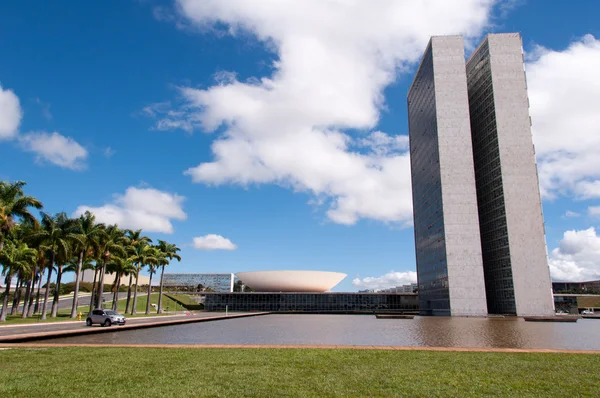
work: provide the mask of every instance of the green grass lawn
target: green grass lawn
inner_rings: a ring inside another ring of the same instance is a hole
[[[78,347],[74,348],[17,348],[0,351],[0,396],[13,397],[47,396],[60,397],[117,397],[121,396],[172,397],[198,396],[229,397],[239,396],[262,397],[406,396],[413,397],[456,396],[502,396],[513,397],[536,396],[598,396],[600,381],[600,355],[407,351],[288,349],[211,349]],[[99,366],[103,369],[101,377],[93,377]]]
[[[170,312],[179,311],[185,310],[181,305],[172,300],[163,293],[162,305],[163,309]],[[138,295],[136,305],[136,311],[137,315],[144,314],[146,309],[147,295],[141,296],[138,291]],[[126,305],[126,293],[120,293],[119,297],[118,310],[119,313],[124,313]],[[159,293],[152,293],[150,299],[150,303],[158,305]],[[150,314],[158,315],[154,307],[150,306]],[[106,308],[111,308],[112,300],[106,302],[104,306]],[[131,300],[133,301],[133,294],[132,292]]]

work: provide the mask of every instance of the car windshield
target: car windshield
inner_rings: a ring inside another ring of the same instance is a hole
[[[105,311],[106,315],[118,315],[117,312],[110,310],[109,311]]]

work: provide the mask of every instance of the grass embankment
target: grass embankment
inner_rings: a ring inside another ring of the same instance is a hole
[[[187,309],[195,311],[204,309],[204,306],[193,299],[190,295],[184,294],[179,294],[167,293],[168,297],[180,305]]]
[[[169,348],[17,348],[0,351],[0,396],[58,396],[62,397],[109,396],[181,397],[186,396],[276,396],[318,397],[339,396],[405,396],[416,397],[449,396],[597,396],[600,379],[600,355],[407,351],[288,349],[191,349]],[[90,377],[97,369],[99,360],[109,366],[101,377]]]

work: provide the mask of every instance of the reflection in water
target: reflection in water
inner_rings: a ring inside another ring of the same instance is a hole
[[[139,344],[307,344],[330,345],[383,345],[406,346],[523,348],[572,349],[600,350],[600,321],[580,319],[577,323],[550,323],[526,322],[520,318],[417,317],[411,320],[401,319],[377,319],[371,315],[298,315],[272,314],[272,315],[135,330],[49,340],[44,342],[55,343]]]

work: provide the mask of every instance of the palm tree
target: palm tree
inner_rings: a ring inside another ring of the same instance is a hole
[[[128,239],[128,249],[132,255],[136,255],[137,247],[145,245],[152,242],[150,238],[142,235],[142,230],[141,229],[137,230],[126,230],[126,235]],[[134,273],[130,273],[126,303],[125,313],[129,312],[131,300],[131,295],[132,285]],[[135,260],[133,264],[137,267]],[[138,286],[136,282],[136,292]]]
[[[156,272],[156,267],[164,264],[169,262],[165,254],[156,246],[151,246],[151,256],[147,258],[147,262],[149,269],[149,274],[150,274],[147,293],[147,300],[145,314],[148,315],[150,310],[151,294],[152,293],[151,288],[153,274]]]
[[[121,284],[121,280],[123,276],[128,275],[132,275],[135,271],[135,267],[133,263],[133,259],[131,256],[121,257],[116,257],[115,255],[107,266],[108,271],[115,275],[115,279],[113,285],[114,292],[113,297],[113,304],[112,309],[116,311],[118,309],[119,293]]]
[[[161,272],[159,293],[158,306],[157,312],[162,314],[162,299],[163,289],[164,269],[166,265],[169,265],[171,259],[176,259],[181,262],[181,257],[176,253],[181,250],[175,245],[162,240],[158,240],[158,247],[160,251],[164,254],[167,260],[161,264]]]
[[[132,259],[135,265],[136,287],[134,291],[133,303],[131,310],[131,314],[134,315],[136,314],[137,299],[137,292],[139,284],[139,274],[142,268],[146,265],[150,263],[155,261],[153,256],[154,252],[152,246],[146,242],[140,242],[140,244],[135,247],[135,252]],[[150,300],[150,297],[147,298]]]
[[[124,233],[117,225],[111,225],[104,228],[103,232],[100,236],[99,241],[99,245],[98,258],[101,262],[98,291],[96,298],[96,307],[101,307],[102,303],[104,284],[104,276],[106,272],[106,266],[107,262],[113,254],[120,256],[125,256],[126,254],[123,246],[126,241]]]
[[[101,236],[105,227],[104,224],[96,223],[95,215],[87,211],[77,219],[75,230],[72,237],[75,242],[75,248],[78,253],[78,257],[77,266],[75,270],[75,284],[73,301],[72,305],[71,318],[75,318],[77,312],[79,289],[82,269],[83,265],[91,255],[98,253]]]
[[[64,212],[53,216],[46,213],[42,213],[41,228],[31,235],[31,239],[38,244],[46,247],[50,255],[49,261],[47,265],[48,271],[44,300],[41,317],[42,321],[46,319],[47,306],[50,290],[50,283],[53,270],[57,256],[63,258],[67,258],[70,247],[70,243],[69,236],[71,232],[70,227],[66,221],[68,218]],[[54,296],[56,302],[58,299],[58,285]]]
[[[8,311],[8,297],[10,293],[10,287],[12,280],[12,276],[21,270],[27,270],[35,261],[36,253],[35,249],[29,248],[25,242],[13,242],[7,239],[4,250],[0,254],[0,262],[3,266],[2,275],[6,276],[5,279],[6,288],[4,293],[2,311],[0,315],[0,321],[5,321]]]
[[[56,282],[52,306],[51,317],[53,318],[57,316],[61,285],[64,265],[66,265],[72,256],[73,243],[75,242],[74,237],[75,220],[69,218],[64,212],[57,215],[57,219],[59,223],[59,228],[61,229],[63,238],[66,243],[66,250],[62,250],[58,251],[55,258],[57,269],[57,273]]]
[[[0,181],[0,252],[2,251],[5,239],[12,230],[16,223],[16,219],[30,220],[32,222],[36,223],[37,221],[29,211],[30,206],[38,209],[42,209],[42,203],[34,197],[25,195],[22,188],[27,184],[21,181],[11,183],[4,181]]]

